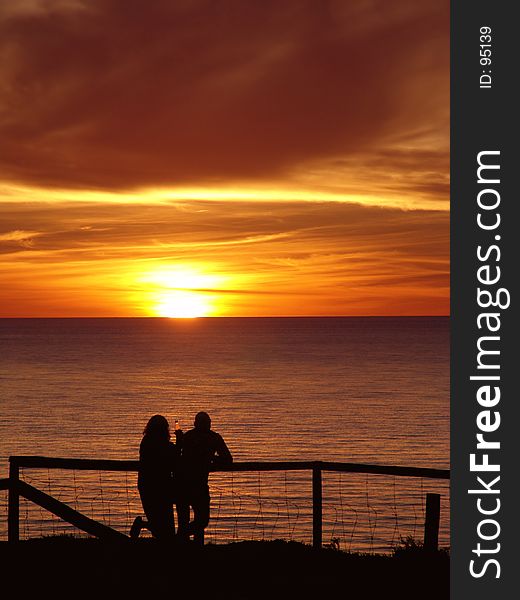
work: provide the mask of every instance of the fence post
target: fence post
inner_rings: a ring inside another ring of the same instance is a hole
[[[440,494],[431,493],[427,493],[426,498],[426,510],[424,530],[424,550],[429,551],[438,551],[438,540],[440,511]]]
[[[19,541],[19,491],[18,487],[19,475],[19,465],[11,456],[10,460],[9,473],[8,511],[8,542],[14,542]]]
[[[322,547],[322,472],[321,467],[317,462],[312,470],[312,485],[313,507],[313,548],[318,549]]]

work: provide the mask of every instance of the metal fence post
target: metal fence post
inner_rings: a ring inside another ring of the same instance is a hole
[[[312,469],[312,486],[313,508],[313,546],[316,550],[322,547],[322,471],[321,466],[315,465]]]
[[[438,551],[439,519],[440,521],[440,494],[432,493],[427,493],[426,498],[426,510],[424,530],[424,549],[427,551]]]
[[[19,464],[10,457],[9,476],[8,509],[8,542],[14,542],[19,541],[19,491],[18,487],[19,475]]]

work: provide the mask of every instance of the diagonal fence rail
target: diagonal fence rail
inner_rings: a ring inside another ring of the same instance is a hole
[[[81,530],[100,538],[125,538],[124,534],[73,509],[65,503],[23,481],[20,476],[22,469],[45,469],[49,472],[53,469],[78,471],[121,472],[137,472],[139,461],[124,460],[54,458],[35,456],[12,456],[10,460],[9,479],[0,480],[0,489],[8,489],[8,541],[17,541],[20,536],[20,498],[25,498]],[[222,473],[257,473],[259,478],[261,472],[291,472],[310,473],[312,504],[311,513],[312,545],[317,548],[323,545],[323,524],[324,496],[323,473],[354,474],[389,476],[396,478],[413,478],[439,480],[449,480],[450,470],[415,467],[409,467],[321,461],[277,461],[275,462],[238,462],[227,468],[217,470]],[[426,498],[426,508],[424,516],[424,548],[429,549],[437,549],[439,528],[440,494],[427,493]],[[263,507],[259,502],[259,511]]]

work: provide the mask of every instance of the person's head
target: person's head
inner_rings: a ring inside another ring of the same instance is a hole
[[[195,416],[194,425],[195,428],[201,430],[211,430],[211,419],[207,412],[201,411]]]
[[[164,416],[158,414],[151,417],[148,422],[143,432],[145,436],[150,437],[157,439],[163,439],[170,440],[170,435],[169,424],[167,420]]]

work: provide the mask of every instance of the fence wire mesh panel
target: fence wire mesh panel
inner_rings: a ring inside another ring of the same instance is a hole
[[[247,472],[215,473],[211,475],[210,487],[211,497],[211,519],[206,536],[207,541],[217,543],[226,543],[242,540],[264,540],[283,539],[311,543],[312,539],[312,501],[310,473],[303,471],[284,472]]]
[[[441,494],[441,515],[439,531],[439,546],[449,547],[450,522],[449,517],[449,481],[445,480],[352,473],[323,472],[323,543],[348,551],[375,553],[387,553],[404,540],[411,537],[419,542],[423,540],[424,530],[426,494],[431,493]]]
[[[441,517],[439,533],[439,546],[449,546],[449,480],[414,477],[327,471],[322,471],[323,520],[323,543],[348,551],[356,552],[387,553],[403,539],[411,537],[419,541],[423,539],[426,494],[430,492],[441,494]],[[227,543],[245,540],[266,540],[281,539],[312,543],[313,520],[312,473],[309,469],[280,471],[237,471],[212,473],[210,477],[211,507],[211,520],[206,532],[206,543]],[[128,535],[133,519],[143,512],[137,488],[137,474],[133,471],[120,471],[29,468],[21,467],[20,479],[73,508],[86,516]],[[21,497],[19,515],[20,539],[64,534],[87,536],[76,528]],[[7,521],[7,491],[0,491],[0,539],[6,539]],[[150,536],[146,529],[141,535]]]
[[[128,535],[133,519],[143,513],[137,489],[137,474],[133,472],[89,471],[58,469],[20,469],[20,479],[73,508],[88,517]],[[71,535],[88,537],[88,535],[44,509],[21,497],[20,502],[20,539],[50,535]]]
[[[0,541],[6,541],[7,539],[8,500],[8,490],[0,490]]]

